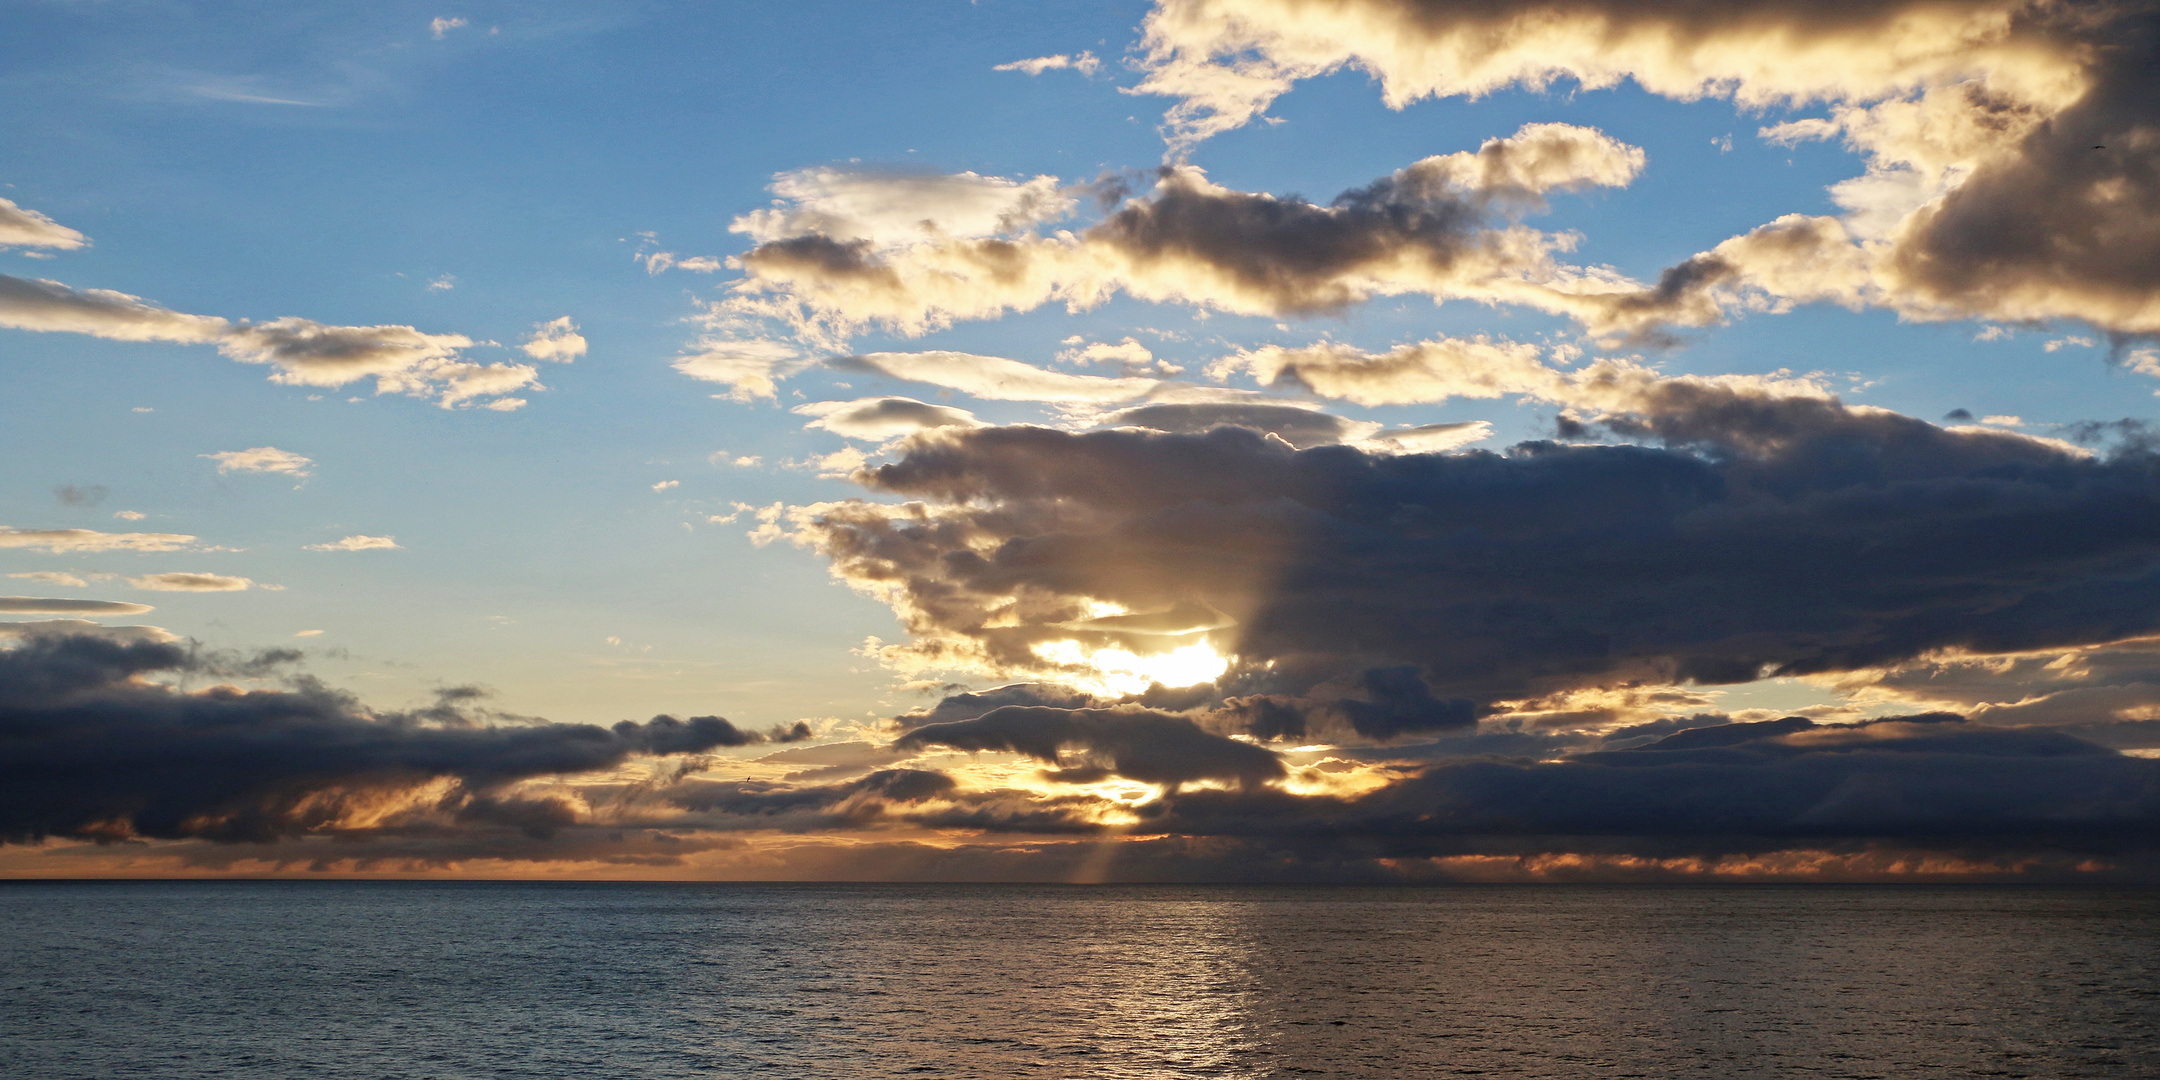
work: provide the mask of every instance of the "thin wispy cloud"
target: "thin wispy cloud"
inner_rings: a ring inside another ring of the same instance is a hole
[[[327,552],[338,551],[344,552],[399,549],[400,546],[393,537],[361,534],[347,535],[339,540],[306,546],[306,550]]]
[[[222,473],[238,472],[283,475],[302,478],[311,476],[314,463],[312,459],[299,454],[267,446],[243,450],[209,453],[198,456],[217,462],[217,472]]]

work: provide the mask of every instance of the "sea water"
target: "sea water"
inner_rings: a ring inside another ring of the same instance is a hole
[[[403,1078],[980,1077],[2160,1077],[2160,890],[1960,887],[1279,887],[221,882],[217,883],[0,883],[0,1075],[15,1078]]]

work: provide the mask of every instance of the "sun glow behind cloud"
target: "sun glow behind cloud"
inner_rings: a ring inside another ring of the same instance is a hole
[[[1115,695],[1140,694],[1155,683],[1170,688],[1183,688],[1213,682],[1227,671],[1231,661],[1204,641],[1160,653],[1144,655],[1120,648],[1100,648],[1090,652],[1078,641],[1067,639],[1036,644],[1032,649],[1038,657],[1060,666],[1088,669],[1094,673],[1071,678],[1074,685],[1091,692]]]

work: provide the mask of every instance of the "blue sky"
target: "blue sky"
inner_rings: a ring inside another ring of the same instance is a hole
[[[901,500],[815,462],[849,447],[890,462],[906,448],[807,428],[801,406],[894,394],[970,412],[980,423],[1085,428],[1089,420],[1041,401],[1000,401],[817,361],[850,354],[950,352],[1002,357],[1063,374],[1118,375],[1058,354],[1131,338],[1182,384],[1260,389],[1249,372],[1210,375],[1210,365],[1245,350],[1332,343],[1370,354],[1438,338],[1527,342],[1570,371],[1605,357],[1676,376],[1794,377],[1851,405],[2053,440],[2082,420],[2159,420],[2138,318],[2063,299],[2053,315],[1985,298],[1931,316],[1887,283],[1851,308],[1756,283],[1720,295],[1718,314],[1627,335],[1556,307],[1400,292],[1320,310],[1240,311],[1205,298],[1148,302],[1125,290],[1079,310],[1057,301],[913,333],[873,320],[822,341],[767,318],[716,322],[747,272],[724,262],[760,246],[736,221],[782,203],[786,176],[1058,178],[1075,205],[1037,230],[1084,229],[1109,213],[1076,186],[1114,176],[1145,201],[1167,156],[1226,189],[1328,203],[1419,161],[1557,123],[1641,149],[1641,167],[1622,184],[1559,182],[1509,220],[1558,238],[1560,262],[1645,289],[1667,269],[1787,215],[1840,220],[1831,189],[1893,153],[1852,139],[1767,140],[1764,128],[1918,94],[1857,88],[1739,104],[1727,82],[1695,96],[1561,78],[1384,105],[1383,82],[1410,77],[1350,48],[1338,68],[1288,78],[1264,115],[1179,150],[1165,139],[1170,96],[1133,92],[1165,64],[1143,50],[1151,3],[768,4],[209,4],[18,0],[0,7],[0,197],[88,240],[0,248],[0,274],[128,294],[174,313],[463,335],[462,362],[533,365],[537,384],[451,403],[356,382],[298,385],[198,343],[0,328],[0,525],[195,536],[162,552],[0,548],[0,593],[155,605],[105,625],[151,624],[215,650],[300,647],[313,674],[386,710],[420,705],[445,686],[485,686],[502,712],[579,723],[717,713],[756,729],[808,720],[822,739],[877,741],[878,725],[947,691],[1042,675],[993,665],[903,671],[863,649],[912,639],[890,605],[804,542],[754,542],[758,507]],[[1555,436],[1563,402],[1526,393],[1372,404],[1278,382],[1272,398],[1391,428],[1486,421],[1482,451]],[[1915,700],[1781,678],[1715,690],[1717,708],[1895,713]],[[719,338],[787,343],[770,397],[691,377],[673,365]],[[567,318],[586,348],[559,363],[520,350],[544,325]],[[206,591],[143,586],[150,574],[245,578],[249,587]],[[307,459],[268,472],[211,456],[259,448]],[[1000,65],[1086,53],[1092,62],[1027,73]],[[391,537],[396,547],[311,551],[349,537]]]

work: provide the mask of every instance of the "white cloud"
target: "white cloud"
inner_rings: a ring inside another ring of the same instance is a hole
[[[1081,363],[1088,362],[1115,361],[1130,366],[1144,365],[1153,360],[1153,353],[1133,338],[1128,336],[1118,343],[1090,343],[1062,351],[1057,355],[1060,361]]]
[[[717,257],[707,256],[678,257],[673,252],[659,251],[633,256],[644,263],[649,275],[656,275],[671,268],[701,273],[711,273],[723,268],[725,264]]]
[[[882,247],[938,238],[977,238],[1019,231],[1069,215],[1077,204],[1051,175],[1021,181],[972,173],[938,174],[818,167],[779,174],[770,188],[779,197],[773,207],[736,217],[729,231],[747,234],[760,245],[813,234],[841,241],[861,241]]]
[[[369,377],[377,379],[377,392],[439,397],[443,407],[455,407],[476,397],[537,385],[537,372],[527,365],[477,364],[463,360],[458,352],[475,344],[462,334],[428,334],[406,325],[336,326],[291,316],[257,324],[175,312],[128,294],[98,289],[76,289],[55,281],[0,275],[0,327],[33,331],[79,333],[112,340],[212,344],[232,360],[272,366],[271,382],[331,388]]]
[[[0,275],[0,327],[42,332],[72,332],[121,341],[202,343],[215,342],[231,332],[234,326],[225,319],[184,314],[165,309],[128,294],[102,289],[75,289],[56,281]]]
[[[1486,420],[1416,426],[1379,432],[1363,440],[1359,445],[1367,451],[1412,454],[1444,452],[1491,438],[1494,426]]]
[[[183,549],[193,544],[197,539],[194,535],[155,533],[107,533],[84,529],[55,529],[47,530],[19,529],[0,525],[0,548],[40,549],[53,553],[119,551],[163,552]]]
[[[672,365],[677,371],[696,379],[730,385],[729,398],[739,401],[776,397],[775,373],[784,366],[791,366],[802,359],[800,352],[792,346],[776,341],[703,338],[693,346],[697,351],[677,358]]]
[[[791,409],[795,414],[817,417],[805,427],[823,429],[849,438],[882,441],[928,429],[950,427],[968,428],[982,426],[972,413],[962,409],[926,403],[909,398],[895,396],[810,403]]]
[[[35,641],[86,635],[121,644],[178,642],[182,638],[162,628],[144,625],[110,627],[77,619],[49,619],[28,622],[0,623],[0,640]]]
[[[1107,403],[1137,399],[1159,386],[1159,380],[1078,375],[1050,371],[1010,359],[947,351],[928,351],[911,353],[879,352],[828,361],[831,366],[949,388],[985,400],[1022,401],[1061,403]]]
[[[336,387],[370,376],[396,378],[409,375],[425,379],[433,366],[455,363],[456,351],[473,345],[465,335],[431,335],[403,325],[333,326],[291,316],[264,323],[239,326],[220,336],[219,350],[239,362],[274,365],[273,381],[281,384]]]
[[[1515,212],[1537,208],[1546,189],[1629,180],[1641,162],[1640,152],[1586,128],[1531,124],[1510,138],[1490,141],[1478,152],[1425,159],[1327,203],[1224,188],[1190,165],[1164,169],[1149,194],[1128,199],[1101,221],[1082,230],[969,237],[960,230],[916,227],[873,240],[869,230],[840,220],[832,233],[791,232],[826,224],[805,204],[780,214],[789,224],[734,261],[745,273],[713,314],[780,321],[805,341],[838,351],[847,337],[871,325],[914,337],[964,319],[988,319],[1058,301],[1077,312],[1122,293],[1140,300],[1260,316],[1338,312],[1376,297],[1407,295],[1527,306],[1590,320],[1604,318],[1620,297],[1640,295],[1645,288],[1612,270],[1565,265],[1555,257],[1577,242],[1572,234],[1549,234],[1512,220]],[[890,192],[892,220],[920,223],[923,217]]]
[[[136,588],[154,591],[202,592],[243,591],[256,584],[249,578],[206,573],[168,572],[127,578],[127,583]]]
[[[1296,81],[1355,66],[1379,81],[1385,103],[1396,110],[1427,97],[1479,97],[1514,85],[1540,90],[1566,77],[1589,89],[1609,88],[1631,77],[1653,93],[1688,100],[1719,94],[1754,107],[1838,98],[1878,99],[1922,84],[1953,81],[1992,68],[2032,88],[2065,91],[2062,57],[2007,40],[2006,29],[2019,0],[1943,5],[1916,3],[1846,6],[1733,8],[1557,0],[1433,6],[1377,0],[1309,4],[1286,0],[1160,0],[1144,22],[1147,76],[1135,91],[1181,99],[1165,116],[1174,146],[1183,147],[1255,120]]]
[[[434,39],[441,41],[449,30],[460,28],[468,26],[468,20],[463,17],[435,17],[430,24],[430,30]]]
[[[536,360],[568,363],[586,354],[588,342],[579,332],[579,327],[568,315],[553,320],[536,325],[534,333],[520,346],[520,350]]]
[[[657,493],[666,491],[675,488],[679,486],[679,481],[675,480],[666,480],[655,483],[651,485],[651,490]]]
[[[1478,150],[1428,157],[1396,173],[1396,183],[1434,184],[1481,199],[1524,199],[1552,191],[1596,186],[1627,187],[1646,164],[1645,151],[1614,139],[1597,129],[1561,123],[1532,123],[1523,125],[1512,137],[1488,139]]]
[[[312,460],[302,455],[267,446],[243,450],[197,455],[218,462],[217,471],[221,473],[242,472],[288,475],[303,479],[311,475]]]
[[[0,198],[0,247],[32,247],[74,250],[87,246],[88,239],[77,230],[61,225],[40,212],[22,207],[8,199]]]
[[[390,536],[373,536],[357,534],[346,536],[338,541],[306,546],[305,550],[316,551],[351,551],[397,549],[401,546]]]
[[[429,292],[446,292],[455,289],[456,279],[454,275],[444,274],[430,281],[426,287]]]
[[[140,512],[128,510],[121,510],[114,513],[113,517],[120,520],[133,521],[143,520],[146,515]]]
[[[1909,319],[2035,323],[2072,318],[2123,334],[2160,332],[2153,239],[2160,227],[2149,56],[2142,45],[2152,13],[2143,6],[1995,0],[1887,0],[1865,4],[1645,4],[1627,0],[1515,0],[1509,3],[1415,3],[1404,0],[1158,0],[1145,25],[1145,79],[1134,91],[1179,98],[1165,116],[1173,161],[1203,138],[1250,123],[1296,82],[1355,67],[1376,79],[1386,104],[1397,109],[1429,97],[1479,97],[1511,86],[1540,91],[1564,80],[1589,91],[1632,81],[1651,93],[1682,101],[1721,96],[1749,109],[1822,103],[1830,114],[1765,126],[1758,135],[1775,144],[1837,137],[1863,158],[1865,173],[1830,186],[1842,237],[1817,228],[1813,244],[1789,227],[1735,261],[1721,250],[1697,255],[1668,273],[1690,295],[1637,297],[1643,319],[1691,326],[1721,320],[1736,306],[1779,310],[1820,299],[1885,307]],[[1713,295],[1738,285],[1755,291],[1752,298]]]
[[[0,596],[0,614],[52,614],[87,615],[92,617],[134,615],[145,613],[154,610],[153,606],[124,602],[78,599]]]
[[[1215,363],[1210,370],[1218,379],[1241,370],[1267,386],[1300,388],[1324,397],[1377,406],[1510,397],[1554,404],[1586,416],[1657,413],[1706,395],[1734,395],[1761,400],[1785,399],[1832,400],[1828,391],[1816,380],[1778,372],[1770,375],[1666,376],[1633,360],[1600,359],[1571,371],[1545,361],[1534,345],[1482,338],[1471,339],[1440,338],[1398,347],[1385,353],[1370,353],[1338,343],[1322,343],[1302,348],[1267,347],[1240,352]],[[1410,444],[1451,438],[1439,429],[1377,435]]]
[[[1072,69],[1092,78],[1100,69],[1101,61],[1089,51],[1083,51],[1077,55],[1061,54],[1020,60],[994,66],[994,71],[1018,71],[1031,76],[1039,75],[1048,70]]]
[[[71,573],[46,571],[32,572],[12,573],[7,576],[14,579],[32,580],[47,584],[75,587],[86,587],[87,581]]]
[[[537,369],[525,364],[481,364],[458,361],[445,361],[412,370],[378,378],[378,392],[404,391],[420,397],[435,392],[440,407],[450,409],[478,398],[509,393],[522,389],[545,389],[537,382]],[[515,410],[526,403],[524,399],[504,397],[478,405],[486,410],[502,412]]]
[[[312,637],[322,635],[325,631],[318,629],[309,629],[296,632],[293,637]]]

